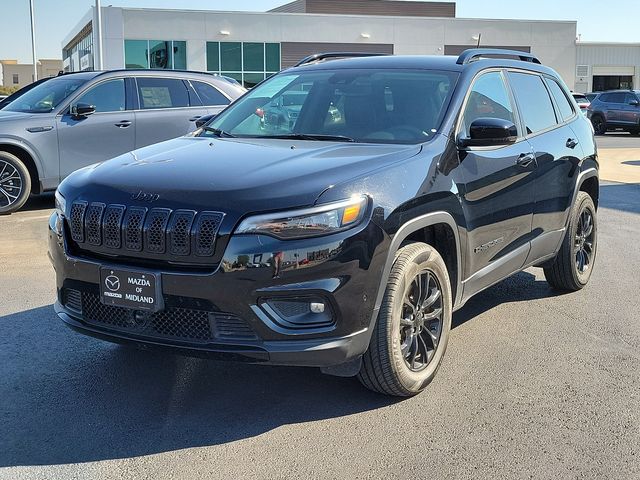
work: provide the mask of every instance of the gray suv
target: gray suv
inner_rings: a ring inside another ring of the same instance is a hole
[[[594,130],[597,135],[603,135],[609,130],[620,129],[625,130],[634,135],[640,135],[640,91],[634,90],[619,90],[599,93],[592,101],[587,109],[587,117],[591,120]]]
[[[44,82],[20,96],[0,110],[0,214],[14,212],[24,204],[30,194],[54,190],[62,179],[79,168],[111,158],[138,148],[187,134],[196,128],[195,123],[201,116],[218,113],[246,91],[234,80],[208,74],[182,71],[122,70],[103,72],[86,72],[62,75]]]

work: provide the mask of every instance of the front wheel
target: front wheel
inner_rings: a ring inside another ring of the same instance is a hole
[[[31,179],[28,170],[19,158],[7,152],[0,151],[0,215],[13,213],[23,206],[29,196],[31,188]]]
[[[433,380],[445,352],[451,326],[452,304],[451,287],[447,270],[442,258],[434,248],[424,243],[413,243],[399,250],[390,274],[378,319],[368,350],[364,355],[358,378],[364,386],[374,391],[395,396],[410,396],[421,392]]]
[[[595,206],[593,200],[586,192],[579,191],[571,215],[569,225],[559,252],[551,266],[544,269],[545,277],[550,285],[557,290],[570,291],[576,291],[582,289],[588,282],[592,273],[597,251],[597,219]]]

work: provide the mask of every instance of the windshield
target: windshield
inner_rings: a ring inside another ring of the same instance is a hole
[[[46,113],[50,112],[54,109],[68,97],[79,88],[86,83],[87,79],[69,78],[59,77],[46,81],[20,96],[3,108],[3,110],[8,111],[31,113]]]
[[[581,95],[577,95],[573,94],[574,98],[577,103],[589,103],[589,101],[586,96]]]
[[[419,143],[429,140],[439,127],[458,75],[454,72],[423,70],[379,70],[341,69],[279,74],[256,87],[217,117],[200,135],[271,138],[297,138],[311,140],[343,140],[378,143]]]

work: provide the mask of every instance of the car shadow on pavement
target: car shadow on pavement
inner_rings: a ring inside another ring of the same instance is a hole
[[[24,465],[51,465],[124,458],[225,443],[256,436],[284,425],[338,417],[385,407],[400,400],[368,392],[354,379],[325,376],[315,369],[264,366],[217,362],[144,351],[100,341],[71,332],[56,318],[52,306],[48,306],[0,317],[0,425],[0,467]]]
[[[600,196],[599,207],[634,213],[640,213],[640,184],[634,183],[605,183],[600,185]]]
[[[499,305],[507,303],[533,300],[558,296],[564,293],[552,289],[545,280],[537,280],[535,275],[525,271],[514,275],[487,289],[468,300],[464,306],[453,314],[452,323],[452,328],[456,328],[471,320],[481,314],[490,310]]]

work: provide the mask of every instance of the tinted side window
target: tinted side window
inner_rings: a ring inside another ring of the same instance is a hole
[[[560,85],[554,80],[550,79],[546,79],[547,84],[557,104],[562,118],[566,120],[572,116],[574,112],[572,105],[568,99],[564,91]]]
[[[510,101],[507,89],[502,76],[500,72],[491,72],[482,75],[475,81],[471,89],[463,115],[463,125],[466,136],[470,137],[470,127],[472,122],[479,118],[497,118],[507,120],[515,124],[514,112]]]
[[[611,95],[609,94],[602,94],[598,97],[598,101],[605,102],[610,102],[611,100]]]
[[[555,125],[557,122],[550,96],[540,76],[531,74],[509,72],[509,79],[514,91],[525,125],[527,134],[535,133]]]
[[[621,104],[625,103],[625,96],[626,94],[622,92],[615,92],[617,93],[613,93],[609,94],[608,99],[607,101],[613,103]]]
[[[125,110],[125,83],[124,79],[116,79],[101,83],[92,88],[81,96],[74,104],[83,103],[95,106],[97,112],[112,112]]]
[[[230,103],[229,99],[225,96],[213,86],[203,82],[195,81],[190,81],[205,106],[227,105]]]
[[[137,80],[138,90],[141,108],[145,109],[189,107],[189,100],[188,91],[183,81],[179,79],[140,77]]]
[[[627,93],[626,95],[625,93],[625,98],[624,102],[627,104],[629,104],[634,101],[637,101],[637,99],[635,95],[631,93]]]

